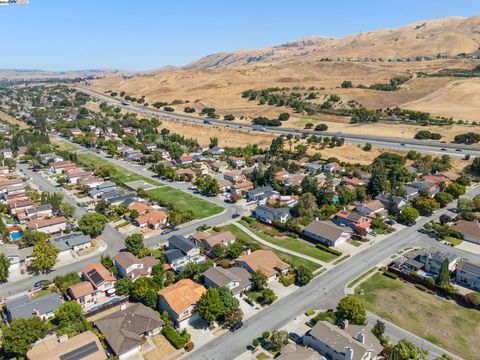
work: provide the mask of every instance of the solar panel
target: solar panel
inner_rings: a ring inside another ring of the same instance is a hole
[[[99,273],[98,273],[96,269],[92,269],[92,270],[87,273],[87,274],[92,281],[96,284],[102,283],[103,279]]]
[[[67,353],[60,356],[60,360],[79,360],[83,359],[92,354],[93,354],[99,350],[97,345],[95,342],[91,342],[85,345],[84,345],[79,348]]]

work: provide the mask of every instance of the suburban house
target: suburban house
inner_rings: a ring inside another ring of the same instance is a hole
[[[206,260],[200,253],[200,248],[190,240],[182,236],[178,235],[174,235],[168,239],[168,249],[164,253],[167,258],[168,262],[175,271],[182,271],[185,265],[191,262],[195,262],[200,263]]]
[[[192,164],[193,160],[194,159],[190,156],[181,156],[177,159],[177,163],[181,165],[187,165]]]
[[[247,291],[252,287],[252,283],[251,276],[249,272],[243,268],[239,267],[232,267],[227,269],[217,266],[215,266],[208,269],[203,273],[204,279],[204,283],[207,288],[212,287],[218,288],[224,286],[228,288],[234,295],[239,296],[241,292]]]
[[[235,260],[235,265],[245,269],[251,273],[256,271],[260,271],[264,273],[270,279],[274,278],[278,274],[284,274],[290,269],[290,265],[281,260],[276,254],[269,250],[257,250],[253,252],[248,254],[242,255]]]
[[[234,235],[229,231],[225,231],[207,237],[201,240],[202,245],[203,244],[206,251],[209,252],[212,250],[215,245],[220,244],[226,247],[234,243],[236,239],[235,235]]]
[[[151,274],[151,270],[153,266],[159,264],[160,261],[151,256],[146,256],[140,259],[133,254],[129,252],[121,252],[116,255],[113,258],[116,267],[117,267],[119,274],[122,278],[128,278],[134,281],[141,277],[147,276]]]
[[[106,294],[113,294],[115,291],[115,283],[116,279],[114,275],[109,272],[101,263],[92,263],[82,268],[82,276],[85,281],[89,281],[97,292],[102,292]]]
[[[227,180],[233,183],[239,183],[247,180],[244,174],[239,172],[239,171],[234,172],[232,171],[225,171],[223,174],[225,180]]]
[[[276,191],[270,186],[266,186],[264,187],[253,189],[251,190],[246,193],[247,201],[253,202],[253,201],[257,202],[262,205],[266,203],[268,199],[273,198],[278,198],[280,194]]]
[[[67,294],[69,298],[76,301],[81,305],[83,309],[95,303],[95,296],[96,292],[91,282],[87,281],[83,281],[76,284],[70,286],[67,290]]]
[[[242,182],[237,184],[233,184],[230,189],[231,193],[234,194],[241,196],[243,194],[253,189],[253,183],[247,180],[247,181]]]
[[[472,262],[467,260],[464,260],[459,262],[456,266],[456,282],[461,285],[472,289],[480,292],[480,264]]]
[[[116,188],[116,184],[110,181],[106,181],[89,190],[89,193],[88,193],[91,198],[96,199],[100,197],[103,194]]]
[[[49,204],[44,204],[46,205],[41,205],[29,208],[25,210],[25,214],[28,219],[33,220],[38,219],[42,219],[53,216],[53,210],[51,205]]]
[[[346,210],[340,210],[334,215],[333,221],[338,225],[342,225],[347,226],[361,234],[366,234],[370,230],[371,220],[370,218],[354,213],[350,212]]]
[[[337,226],[333,223],[329,221],[320,221],[314,220],[309,225],[304,228],[303,233],[305,236],[314,240],[322,243],[326,245],[335,247],[345,242],[350,238],[352,234],[352,230],[346,227]]]
[[[417,189],[420,191],[426,191],[432,198],[440,189],[440,188],[439,184],[433,182],[425,181],[419,181],[417,182],[407,184],[409,185],[409,186]]]
[[[404,185],[403,189],[404,193],[403,197],[406,201],[410,201],[414,198],[419,195],[419,191],[421,191],[417,188],[412,186]]]
[[[452,180],[449,178],[445,176],[438,174],[434,174],[436,175],[426,175],[421,178],[421,180],[426,181],[437,184],[440,186],[442,184],[446,187],[447,187],[452,184]]]
[[[160,210],[154,210],[141,215],[135,220],[135,224],[141,228],[146,227],[156,230],[162,228],[167,225],[167,220],[168,216],[167,212]]]
[[[306,333],[303,337],[303,343],[311,348],[316,350],[324,357],[331,360],[375,360],[379,354],[383,349],[378,339],[367,329],[362,326],[345,324],[344,329],[325,321],[318,321],[313,328]]]
[[[403,197],[399,196],[394,196],[396,195],[382,193],[377,196],[375,199],[381,201],[387,211],[399,211],[403,209],[407,204],[408,202]]]
[[[365,183],[362,179],[354,178],[356,177],[351,178],[347,177],[343,177],[342,179],[342,183],[347,189],[352,190],[358,187],[358,186],[362,186],[366,184]]]
[[[255,217],[262,221],[270,224],[277,221],[284,223],[290,218],[290,208],[286,207],[282,208],[276,208],[265,205],[260,205],[256,207],[254,213]]]
[[[372,200],[372,201],[365,203],[363,203],[355,208],[356,211],[361,214],[366,216],[373,217],[380,215],[385,212],[385,207],[383,203],[379,200]]]
[[[9,260],[10,264],[9,268],[9,272],[15,271],[20,269],[20,257],[19,246],[15,244],[0,244],[0,253],[4,254],[7,259]]]
[[[121,360],[125,359],[139,353],[146,337],[156,335],[160,333],[164,323],[154,310],[140,303],[135,303],[126,308],[120,310],[95,321],[94,324],[104,336],[107,343],[116,356]]]
[[[30,229],[50,234],[59,233],[66,229],[66,220],[63,216],[49,219],[38,219],[32,220],[27,223],[27,227]]]
[[[54,173],[59,174],[60,174],[67,171],[67,170],[76,169],[77,167],[75,163],[68,161],[58,161],[60,162],[55,162],[51,164],[51,169]]]
[[[244,166],[245,164],[245,159],[244,157],[240,157],[230,156],[228,159],[229,164],[233,167],[235,168],[239,168]]]
[[[283,349],[280,355],[274,358],[277,360],[323,360],[326,359],[317,352],[307,347],[296,344],[289,342]]]
[[[36,342],[27,353],[27,358],[30,360],[42,360],[46,359],[55,360],[106,360],[107,356],[97,336],[91,331],[86,331],[70,338],[66,335],[57,338],[57,335],[49,336]]]
[[[78,231],[73,233],[63,235],[51,238],[49,240],[53,245],[59,249],[60,253],[65,252],[75,251],[75,252],[91,247],[91,240],[89,236],[85,235],[82,232]]]
[[[305,163],[301,166],[305,169],[306,172],[310,174],[314,174],[321,170],[322,170],[323,166],[321,164],[317,163]]]
[[[460,233],[465,241],[474,242],[472,243],[480,244],[480,224],[478,220],[472,221],[463,220],[459,220],[456,224],[451,227]]]
[[[66,171],[66,177],[68,182],[72,184],[77,184],[79,179],[83,177],[89,176],[93,175],[92,172],[77,168],[73,168]]]
[[[345,168],[344,168],[337,163],[336,162],[332,162],[324,165],[323,166],[323,172],[327,174],[332,173],[340,173],[345,172]]]
[[[425,271],[438,275],[440,271],[442,265],[445,260],[448,260],[449,264],[449,271],[454,271],[457,263],[460,259],[456,254],[448,253],[434,249],[428,249],[430,250],[420,252],[414,259],[418,261],[424,265]]]
[[[158,292],[158,309],[161,311],[167,311],[171,320],[180,328],[200,318],[197,312],[197,304],[201,297],[206,292],[206,288],[202,285],[196,283],[190,279],[183,279],[163,289]]]
[[[56,293],[50,293],[46,295],[36,298],[31,298],[26,294],[19,297],[8,299],[5,302],[6,311],[9,321],[20,318],[30,318],[36,316],[40,317],[42,319],[49,319],[54,317],[54,311],[61,305],[62,301],[61,296]]]

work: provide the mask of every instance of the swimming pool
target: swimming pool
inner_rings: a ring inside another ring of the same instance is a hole
[[[10,237],[12,240],[13,241],[18,241],[22,239],[22,233],[20,231],[16,231],[11,233],[10,232]]]

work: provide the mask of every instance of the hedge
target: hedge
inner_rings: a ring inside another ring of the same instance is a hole
[[[185,341],[181,335],[170,325],[169,324],[165,324],[162,329],[162,333],[167,339],[176,349],[180,349],[184,347],[185,345]]]
[[[320,243],[318,244],[316,244],[316,246],[317,248],[325,251],[335,255],[339,256],[343,254],[342,252],[331,248],[327,246]]]
[[[398,275],[389,271],[385,271],[383,274],[384,276],[394,279],[398,279]]]

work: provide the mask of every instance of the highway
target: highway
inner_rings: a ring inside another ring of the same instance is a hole
[[[480,147],[471,145],[446,143],[434,141],[399,138],[346,133],[322,132],[310,130],[279,127],[265,127],[263,132],[275,135],[286,135],[290,134],[295,135],[309,135],[326,136],[330,137],[335,136],[344,138],[346,142],[363,145],[369,142],[373,147],[404,151],[415,150],[420,152],[429,153],[437,155],[448,155],[463,158],[467,153],[473,157],[480,156]],[[241,131],[255,131],[253,125],[232,121],[228,121],[212,119],[208,119],[192,115],[168,112],[150,107],[132,104],[124,105],[120,100],[93,90],[82,87],[73,87],[76,89],[86,93],[92,97],[109,104],[117,106],[125,110],[148,116],[155,116],[161,118],[189,123],[200,124],[207,126],[223,127]]]
[[[234,333],[225,333],[185,357],[185,359],[205,359],[214,360],[233,359],[243,353],[251,343],[254,338],[260,336],[263,331],[272,331],[282,327],[291,321],[298,315],[309,309],[323,309],[334,308],[344,295],[344,288],[353,280],[389,257],[397,251],[403,248],[413,246],[421,246],[429,243],[423,242],[419,244],[419,231],[425,223],[431,220],[437,220],[442,214],[447,213],[449,209],[442,209],[432,216],[422,218],[413,226],[397,232],[380,242],[376,243],[357,255],[347,259],[314,279],[306,286],[301,288],[288,296],[275,302],[253,317],[245,321],[245,325]],[[422,346],[429,351],[431,356],[441,356],[438,346],[429,346],[429,342],[412,335],[409,339],[418,346]],[[480,185],[467,193],[466,198],[472,198],[480,193]],[[387,324],[387,333],[400,334],[398,331],[390,330]],[[449,208],[456,207],[454,202]],[[401,334],[409,334],[404,330]]]

